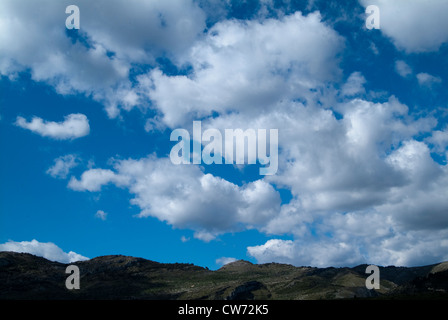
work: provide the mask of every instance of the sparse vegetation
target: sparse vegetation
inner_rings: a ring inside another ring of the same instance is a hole
[[[448,272],[447,263],[413,268],[395,267],[381,267],[381,290],[368,290],[365,286],[365,265],[352,268],[327,268],[295,267],[291,265],[273,263],[256,265],[246,261],[237,261],[224,266],[220,270],[213,271],[190,264],[164,264],[144,259],[124,256],[104,256],[85,261],[73,263],[79,267],[81,276],[81,290],[68,290],[65,286],[65,272],[66,264],[49,261],[43,258],[24,253],[0,252],[0,299],[158,299],[207,300],[228,299],[243,300],[247,299],[264,300],[270,299],[283,300],[351,299],[355,298],[382,299],[413,299],[417,298],[448,299]]]

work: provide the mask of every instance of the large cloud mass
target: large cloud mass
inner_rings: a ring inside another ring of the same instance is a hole
[[[148,91],[148,95],[162,115],[164,123],[171,127],[185,124],[195,117],[210,116],[213,111],[221,113],[232,111],[254,115],[274,107],[277,102],[285,99],[308,98],[310,89],[320,89],[326,82],[337,79],[340,73],[336,57],[343,45],[343,40],[337,33],[320,21],[320,15],[316,13],[305,16],[298,12],[280,19],[268,19],[261,21],[240,21],[234,20],[217,23],[208,32],[203,40],[196,43],[185,58],[193,69],[189,76],[167,76],[157,69],[139,79],[142,87]]]
[[[343,118],[337,119],[332,111],[296,103],[279,104],[276,111],[251,119],[232,114],[211,120],[210,125],[217,127],[232,124],[243,128],[271,126],[281,128],[279,144],[281,149],[279,171],[276,175],[244,184],[240,186],[201,171],[199,167],[192,165],[174,165],[168,159],[152,157],[117,161],[112,169],[91,169],[84,172],[79,179],[72,177],[68,187],[77,190],[98,191],[108,183],[127,189],[136,197],[131,201],[141,209],[140,216],[153,216],[176,227],[193,229],[197,238],[208,241],[220,234],[254,228],[262,232],[273,235],[292,234],[296,240],[268,241],[265,245],[250,247],[247,252],[259,261],[277,261],[324,266],[362,263],[393,264],[415,264],[422,260],[436,261],[446,259],[446,242],[436,240],[445,237],[448,228],[447,209],[448,172],[446,167],[435,162],[430,155],[431,151],[427,144],[413,138],[423,133],[431,132],[436,122],[432,117],[415,119],[409,115],[407,107],[392,96],[386,103],[375,103],[357,99],[339,104],[337,108]],[[291,190],[292,200],[281,205],[279,195],[272,184]],[[430,244],[431,250],[423,249]]]
[[[33,80],[51,84],[59,94],[85,94],[104,104],[110,116],[114,117],[118,115],[120,108],[130,109],[140,103],[133,89],[129,76],[134,63],[154,63],[159,55],[180,55],[195,39],[205,26],[205,15],[192,1],[176,0],[169,1],[109,0],[92,1],[82,0],[75,2],[80,10],[80,30],[66,30],[65,25],[66,14],[64,9],[73,2],[68,0],[58,1],[49,0],[35,1],[21,1],[7,0],[0,3],[0,40],[2,47],[0,54],[0,74],[15,78],[19,72],[29,70]]]
[[[20,72],[29,71],[32,80],[44,82],[61,94],[83,94],[103,104],[110,117],[117,117],[121,112],[139,106],[142,111],[152,110],[146,128],[151,134],[165,128],[190,127],[193,120],[202,120],[203,128],[278,129],[279,164],[277,175],[253,179],[238,184],[206,172],[196,165],[173,165],[169,159],[153,155],[138,159],[114,160],[109,168],[87,168],[79,177],[71,176],[67,186],[75,191],[100,192],[108,185],[125,189],[133,196],[132,203],[140,209],[139,217],[154,217],[175,227],[192,229],[199,240],[210,241],[224,233],[254,229],[274,237],[265,243],[248,248],[248,253],[260,262],[279,261],[302,265],[335,266],[363,263],[414,265],[448,259],[448,193],[448,171],[446,163],[434,160],[434,155],[444,159],[448,142],[446,128],[440,128],[434,116],[413,113],[408,106],[391,94],[385,92],[381,101],[369,99],[366,87],[369,83],[368,76],[357,70],[344,71],[340,60],[346,44],[344,38],[322,19],[320,12],[259,15],[250,20],[225,19],[225,1],[219,3],[222,10],[212,17],[204,1],[77,1],[81,11],[81,30],[73,32],[60,27],[65,21],[65,8],[70,2],[45,0],[37,2],[2,1],[0,5],[0,74],[14,80]],[[436,51],[448,41],[448,23],[444,16],[447,9],[447,1],[360,1],[361,5],[377,4],[381,11],[381,31],[403,54]],[[51,122],[38,118],[28,121],[22,117],[17,118],[17,125],[42,135],[62,139],[76,138],[88,133],[87,118],[75,114],[69,116],[62,122]],[[47,173],[59,178],[67,178],[76,161],[73,157],[60,157]],[[415,71],[419,85],[429,90],[444,80],[422,70]],[[403,81],[414,72],[403,57],[391,64]],[[9,243],[4,246],[54,248],[33,243]],[[277,188],[288,189],[292,199],[283,203]],[[260,10],[274,11],[265,0]],[[277,238],[285,235],[292,236],[290,240]]]

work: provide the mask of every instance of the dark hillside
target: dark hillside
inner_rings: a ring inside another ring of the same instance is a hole
[[[141,258],[117,255],[97,257],[86,261],[71,263],[78,266],[80,271],[80,290],[70,290],[65,287],[65,281],[69,275],[64,272],[68,264],[53,262],[30,254],[9,252],[0,252],[0,299],[61,299],[65,300],[80,299],[93,300],[164,299],[199,300],[203,299],[214,300],[285,300],[348,299],[359,298],[372,299],[413,299],[417,298],[448,299],[448,263],[409,268],[403,267],[380,267],[381,285],[380,290],[368,290],[365,285],[365,270],[367,265],[362,265],[352,268],[323,268],[301,267],[277,263],[255,264],[242,260],[231,263],[215,271],[189,264],[176,263],[172,264],[160,263]]]

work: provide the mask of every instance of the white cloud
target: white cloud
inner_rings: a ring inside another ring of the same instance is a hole
[[[354,266],[361,264],[366,264],[406,266],[416,266],[448,260],[448,241],[440,241],[448,235],[446,230],[429,234],[425,232],[417,232],[395,233],[387,237],[380,237],[373,235],[367,238],[358,238],[351,236],[345,241],[340,237],[323,238],[318,241],[298,239],[294,241],[290,240],[272,239],[261,245],[248,247],[247,250],[248,254],[256,259],[258,263],[280,262],[292,264],[297,266],[334,267]],[[340,233],[346,236],[350,234],[341,224],[342,229]],[[368,222],[363,222],[363,229],[369,229]]]
[[[397,0],[393,1],[383,0],[358,0],[365,7],[372,5],[377,5],[380,10],[380,29],[382,33],[391,38],[395,46],[408,52],[422,52],[437,51],[441,45],[448,42],[448,21],[445,17],[448,7],[448,2],[443,0],[426,1],[416,0]]]
[[[366,82],[366,80],[363,75],[359,72],[353,72],[349,77],[346,82],[343,86],[341,92],[344,96],[353,96],[365,93],[364,85]]]
[[[181,236],[180,240],[184,243],[189,241],[191,239],[189,237]]]
[[[267,177],[266,180],[291,190],[293,196],[300,197],[300,209],[313,212],[317,210],[351,210],[358,207],[362,208],[383,201],[392,187],[398,187],[406,182],[405,175],[400,171],[394,169],[385,161],[385,157],[404,140],[422,132],[429,132],[436,124],[435,119],[425,118],[414,120],[408,115],[408,108],[393,97],[387,102],[377,104],[357,99],[338,105],[337,109],[344,118],[338,120],[332,111],[313,106],[287,102],[276,105],[275,111],[254,117],[231,114],[213,119],[203,125],[216,128],[239,127],[243,129],[250,128],[279,128],[279,170],[276,175]]]
[[[258,263],[281,262],[301,266],[326,267],[336,267],[355,266],[361,264],[373,264],[385,266],[389,265],[404,266],[416,266],[448,260],[448,242],[440,239],[447,239],[448,230],[441,230],[430,234],[420,231],[398,232],[394,230],[382,235],[377,234],[375,228],[378,224],[389,230],[394,228],[386,225],[380,220],[384,219],[380,214],[371,219],[367,215],[363,216],[368,219],[364,221],[351,215],[338,215],[330,221],[336,224],[332,228],[335,232],[331,238],[323,236],[318,240],[309,238],[290,240],[272,239],[261,245],[247,247],[247,253],[256,259]],[[358,232],[354,225],[362,228],[366,233],[363,237],[355,236]],[[368,223],[374,222],[373,226]]]
[[[396,234],[396,235],[378,242],[381,250],[372,248],[371,253],[371,261],[377,261],[384,265],[409,266],[418,266],[426,264],[437,263],[448,260],[448,242],[446,241],[448,233],[445,229],[428,233],[427,231],[414,231]]]
[[[448,144],[448,128],[444,129],[446,130],[437,130],[433,131],[432,136],[427,138],[426,141],[434,145],[434,150],[437,152],[442,153],[447,150]]]
[[[120,0],[99,0],[95,6],[101,6],[100,12],[94,10],[90,1],[84,1],[83,6],[89,9],[84,10],[83,27],[95,43],[99,43],[125,61],[140,62],[151,62],[163,53],[167,53],[171,56],[181,55],[192,44],[205,28],[205,14],[194,1],[187,0],[155,1],[130,0],[125,3]],[[128,23],[131,16],[133,23]]]
[[[54,165],[47,170],[46,173],[56,178],[65,179],[68,175],[69,174],[71,169],[75,167],[79,164],[77,156],[76,156],[72,154],[70,154],[63,156],[59,157],[54,160]]]
[[[73,178],[69,184],[70,188],[80,191],[99,191],[103,185],[111,183],[117,186],[127,188],[131,194],[135,195],[131,202],[142,210],[138,216],[143,217],[151,216],[167,222],[177,228],[189,228],[195,230],[194,237],[208,242],[223,232],[239,230],[243,227],[248,228],[260,227],[280,209],[280,196],[271,185],[261,180],[256,181],[239,186],[210,174],[204,174],[197,166],[189,165],[173,165],[169,159],[150,157],[138,160],[123,160],[116,163],[113,171],[108,169],[91,169],[84,172],[79,180]]]
[[[169,76],[157,69],[138,78],[142,92],[148,92],[148,96],[162,116],[161,120],[170,127],[191,123],[191,118],[211,115],[212,111],[223,113],[237,110],[241,113],[253,115],[274,108],[277,103],[284,99],[307,98],[311,95],[309,90],[322,87],[327,82],[337,79],[340,75],[336,57],[343,45],[343,40],[336,32],[322,23],[320,15],[316,13],[303,16],[299,12],[279,19],[271,19],[246,21],[228,20],[217,23],[208,31],[204,39],[197,41],[185,58],[185,62],[192,65],[192,72],[187,76]]]
[[[279,128],[279,170],[276,175],[239,186],[223,179],[204,172],[196,165],[174,165],[167,159],[147,158],[116,161],[111,169],[93,169],[85,171],[79,179],[72,179],[68,186],[76,190],[100,191],[103,186],[110,184],[127,189],[134,197],[131,203],[141,208],[140,217],[152,216],[177,228],[193,230],[195,238],[208,242],[222,233],[240,231],[253,228],[270,235],[292,235],[295,239],[272,241],[264,245],[250,247],[249,253],[260,262],[275,261],[297,264],[326,266],[365,263],[385,264],[434,262],[443,257],[443,245],[425,252],[408,249],[400,253],[397,239],[408,238],[418,249],[435,241],[434,234],[443,235],[448,229],[448,221],[445,214],[448,204],[444,190],[448,190],[448,169],[432,160],[428,144],[413,138],[424,133],[438,136],[435,119],[429,116],[416,119],[409,114],[409,108],[391,96],[387,102],[375,103],[360,99],[347,100],[334,107],[341,117],[337,119],[332,110],[322,108],[312,103],[305,105],[299,102],[282,101],[270,111],[256,115],[231,113],[202,121],[203,129],[210,128]],[[273,184],[291,191],[292,200],[282,205]],[[425,236],[423,230],[431,230],[431,235]]]
[[[271,239],[267,241],[264,245],[255,246],[247,248],[249,254],[257,259],[259,263],[282,262],[291,261],[294,256],[294,244],[292,240]]]
[[[89,122],[86,116],[82,114],[70,114],[64,117],[64,121],[60,122],[48,121],[36,116],[32,118],[32,120],[28,122],[25,118],[18,116],[15,123],[18,126],[38,134],[44,137],[48,137],[59,140],[64,140],[80,138],[89,134],[90,130]]]
[[[115,183],[120,186],[128,182],[122,177],[117,176],[113,171],[106,169],[91,169],[84,172],[81,176],[81,180],[78,180],[74,177],[71,178],[68,184],[68,187],[74,190],[81,191],[87,190],[88,191],[99,191],[103,185],[111,183]]]
[[[20,241],[22,242],[9,241],[0,245],[0,250],[5,251],[9,251],[25,253],[29,253],[38,256],[40,256],[52,261],[57,261],[63,263],[69,263],[90,259],[72,251],[65,252],[55,244],[51,242],[44,243],[34,239],[31,241]]]
[[[108,214],[102,210],[98,210],[95,215],[95,217],[96,217],[104,221],[108,218],[107,217]]]
[[[280,262],[293,264],[299,266],[314,266],[318,267],[341,266],[350,266],[359,264],[364,262],[360,254],[354,246],[348,243],[335,241],[323,241],[302,243],[298,241],[275,239],[270,239],[263,245],[248,247],[248,254],[256,258],[259,263]]]
[[[436,234],[444,234],[448,228],[448,221],[445,214],[448,204],[444,190],[448,190],[448,169],[433,161],[427,143],[413,139],[423,133],[432,133],[437,123],[433,117],[412,118],[407,107],[392,96],[386,103],[375,103],[360,99],[344,101],[335,107],[342,118],[336,118],[333,112],[315,105],[284,101],[275,105],[272,111],[254,116],[232,113],[203,121],[203,128],[279,128],[279,170],[276,175],[239,186],[223,179],[201,171],[200,167],[192,165],[174,165],[167,159],[148,158],[116,161],[112,169],[93,169],[85,171],[79,179],[72,179],[68,186],[76,190],[100,191],[103,186],[110,184],[127,189],[134,197],[131,202],[141,208],[140,217],[153,216],[175,227],[194,230],[194,238],[210,241],[220,234],[254,228],[267,234],[289,234],[295,238],[289,242],[279,240],[251,248],[248,252],[261,262],[276,261],[307,265],[343,265],[369,262],[379,264],[433,262],[442,257],[443,246],[425,253],[408,250],[400,255],[395,239],[409,238],[419,248],[434,241],[424,237],[423,230],[430,230]],[[271,184],[290,190],[293,198],[289,203],[280,205],[280,197]],[[318,235],[319,242],[312,232]]]
[[[222,266],[236,261],[237,261],[237,259],[232,257],[223,257],[216,259],[215,263]]]
[[[227,232],[232,230],[225,230],[221,231],[215,230],[210,232],[205,230],[194,231],[194,238],[205,242],[209,242],[213,240],[222,232]]]
[[[444,131],[432,131],[436,123],[432,117],[412,118],[407,107],[393,97],[383,104],[352,98],[364,94],[366,80],[360,72],[352,73],[339,93],[331,87],[341,76],[338,57],[344,47],[344,39],[322,21],[318,13],[283,15],[278,19],[264,18],[268,3],[264,1],[257,20],[221,20],[204,32],[206,17],[195,1],[96,1],[97,10],[92,10],[92,2],[81,0],[81,28],[78,37],[69,38],[63,26],[66,2],[43,1],[27,4],[19,1],[2,1],[0,5],[0,40],[4,47],[0,54],[0,73],[14,79],[18,72],[29,70],[33,80],[51,84],[59,94],[82,93],[104,104],[110,117],[118,116],[121,110],[150,106],[159,113],[147,122],[146,131],[191,124],[193,118],[214,116],[203,120],[204,128],[279,128],[279,170],[277,175],[239,185],[204,172],[197,166],[173,166],[168,159],[145,158],[116,161],[112,168],[91,168],[67,183],[69,188],[80,191],[100,192],[107,184],[123,188],[134,196],[132,203],[140,208],[140,217],[152,216],[177,228],[193,229],[195,238],[208,242],[221,233],[254,228],[269,234],[291,234],[295,240],[273,239],[259,246],[250,247],[249,252],[260,261],[279,261],[310,265],[342,265],[371,259],[378,263],[414,263],[443,257],[443,244],[435,245],[437,237],[444,237],[448,224],[444,214],[448,207],[444,191],[448,188],[447,168],[433,162],[427,142],[440,153],[447,147]],[[378,0],[381,13],[381,31],[406,52],[436,51],[448,38],[444,2],[398,1],[394,2]],[[51,122],[36,118],[30,121],[18,116],[16,124],[37,133],[58,139],[72,139],[89,133],[88,120],[80,115],[69,115],[64,122]],[[157,67],[130,80],[131,68],[139,64],[158,66],[154,58],[163,54],[179,68],[189,68],[188,74],[171,76]],[[65,179],[77,161],[67,156],[58,158],[47,173]],[[273,184],[289,189],[293,197],[290,203],[280,205],[280,197]],[[421,85],[430,86],[442,80],[426,73],[418,73],[417,78]],[[404,78],[414,72],[403,60],[397,60],[395,71]],[[226,4],[224,0],[213,17],[214,21],[226,16]],[[423,142],[414,139],[423,133],[430,136]],[[323,240],[318,243],[310,232],[318,234]],[[346,97],[343,103],[337,103],[338,94]],[[434,250],[423,251],[425,245],[434,245]],[[342,118],[337,118],[327,106],[331,106]],[[374,44],[371,48],[376,54],[378,49]],[[421,230],[432,230],[427,236]]]
[[[430,87],[435,84],[441,83],[442,81],[440,77],[434,76],[427,73],[421,72],[423,73],[418,73],[416,76],[419,84],[422,86]]]
[[[81,22],[80,29],[67,31],[64,24],[66,16],[65,7],[73,3],[67,0],[60,1],[44,0],[37,2],[6,0],[0,2],[0,41],[2,45],[0,56],[0,74],[13,79],[19,72],[29,71],[33,80],[48,83],[60,94],[84,94],[103,104],[111,117],[117,117],[121,109],[128,110],[142,103],[138,98],[129,79],[129,75],[133,64],[139,63],[154,64],[156,57],[167,54],[171,59],[181,55],[202,32],[205,27],[205,15],[195,2],[189,0],[155,1],[146,1],[132,0],[124,2],[119,0],[99,0],[94,2],[86,0],[79,0],[76,4],[80,9]]]
[[[406,252],[400,253],[399,247],[391,245],[393,239],[402,239],[408,235],[409,241],[414,241],[416,248],[423,248],[425,244],[433,243],[432,236],[424,237],[424,230],[431,230],[440,235],[448,231],[448,220],[445,213],[448,209],[448,199],[444,190],[448,190],[448,168],[435,162],[426,143],[412,139],[422,133],[431,133],[437,122],[433,117],[423,117],[416,119],[409,115],[409,109],[392,96],[386,103],[377,103],[356,99],[339,104],[336,108],[342,118],[338,120],[331,111],[295,103],[278,104],[275,112],[252,118],[232,114],[214,119],[209,126],[222,127],[229,125],[245,127],[279,127],[279,173],[265,180],[292,191],[293,198],[290,203],[282,205],[280,211],[272,215],[260,230],[270,234],[293,234],[294,240],[278,240],[250,248],[249,253],[260,262],[277,261],[302,265],[316,265],[323,266],[365,263],[388,264],[418,264],[431,263],[447,257],[443,255],[445,249],[440,245],[427,252],[411,250],[411,244]],[[444,135],[434,130],[434,142],[444,146]]]
[[[412,70],[411,68],[405,61],[401,60],[397,60],[395,63],[395,71],[401,76],[405,78],[412,74]]]
[[[428,87],[432,87],[434,84],[438,84],[442,82],[442,80],[440,77],[429,74],[424,72],[421,72],[416,74],[416,78],[420,86]],[[405,78],[410,76],[413,72],[412,68],[405,62],[402,60],[397,60],[395,63],[395,71],[401,76]]]

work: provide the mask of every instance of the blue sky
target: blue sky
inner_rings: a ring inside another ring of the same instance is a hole
[[[43,0],[37,1],[2,1],[0,9],[0,249],[33,253],[64,262],[110,254],[132,255],[162,262],[188,262],[214,269],[237,258],[257,263],[276,262],[317,266],[350,266],[363,263],[383,265],[423,265],[448,259],[448,172],[447,161],[448,131],[448,23],[442,14],[448,9],[445,1],[331,1],[226,1],[222,0],[196,1],[58,1]],[[259,165],[174,165],[168,156],[175,142],[170,141],[170,132],[179,127],[191,132],[193,121],[202,121],[203,128],[228,129],[278,129],[279,170],[273,175],[259,175]],[[75,4],[80,8],[80,29],[65,29],[66,5]],[[365,8],[372,3],[380,9],[380,29],[367,30]]]

